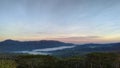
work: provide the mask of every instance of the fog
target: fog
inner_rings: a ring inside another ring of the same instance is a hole
[[[76,45],[73,46],[63,46],[50,48],[37,49],[30,51],[15,51],[15,53],[22,53],[33,54],[37,54],[46,55],[53,54],[48,52],[54,51],[67,49],[76,47],[74,46]]]

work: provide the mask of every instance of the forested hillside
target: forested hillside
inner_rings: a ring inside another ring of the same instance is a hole
[[[88,54],[84,56],[78,56],[63,58],[50,56],[48,55],[5,55],[1,54],[0,57],[0,68],[120,68],[120,56],[119,54],[111,53],[91,53],[89,54]]]

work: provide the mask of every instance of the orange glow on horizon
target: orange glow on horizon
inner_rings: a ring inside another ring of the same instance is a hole
[[[31,41],[44,40],[56,40],[64,42],[73,43],[106,43],[119,42],[120,40],[120,36],[110,36],[98,37],[94,37],[96,38],[92,37],[94,38],[88,36],[84,36],[80,37],[82,36],[76,37],[78,36],[73,37],[75,36],[70,37],[66,37],[62,36],[64,37],[60,36],[62,37],[52,36],[31,36],[33,37],[29,36],[21,36],[23,37],[17,36],[14,36],[10,37],[6,37],[8,38],[4,37],[0,37],[1,42],[2,41],[8,39],[18,40],[23,41]]]

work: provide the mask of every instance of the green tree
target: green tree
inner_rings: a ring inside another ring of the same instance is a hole
[[[118,59],[118,55],[114,53],[92,53],[87,55],[86,56],[86,62],[87,66],[86,64],[87,67],[85,68],[115,68],[115,66],[112,66],[118,62],[116,62]]]
[[[16,65],[15,61],[11,60],[7,60],[1,59],[0,62],[0,68],[16,68],[17,64]]]

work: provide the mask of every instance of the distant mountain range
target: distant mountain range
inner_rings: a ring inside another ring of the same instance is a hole
[[[24,42],[20,41],[10,40],[6,40],[1,42],[0,43],[0,51],[3,52],[17,51],[30,50],[39,49],[46,48],[50,48],[62,46],[70,46],[74,44],[61,42],[60,41],[48,40],[34,41],[22,41]]]
[[[1,42],[0,43],[0,52],[3,53],[10,53],[8,52],[12,53],[11,52],[23,53],[38,54],[45,54],[58,55],[67,56],[76,55],[80,55],[92,52],[120,52],[120,43],[116,43],[102,44],[81,44],[83,45],[68,43],[61,42],[59,41],[49,40],[33,41],[20,41],[10,40],[6,40]]]

